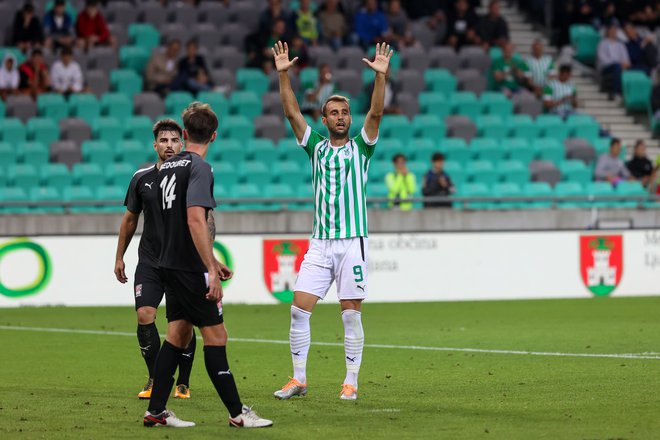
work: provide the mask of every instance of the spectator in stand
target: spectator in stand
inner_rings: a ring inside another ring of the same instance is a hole
[[[445,156],[441,153],[433,153],[431,160],[432,168],[426,173],[422,186],[422,194],[426,197],[449,197],[454,191],[454,186],[449,175],[444,170]],[[446,201],[436,201],[432,202],[424,202],[424,207],[450,207],[452,202]]]
[[[606,77],[611,85],[611,94],[621,94],[621,81],[622,71],[630,68],[630,59],[626,47],[617,37],[618,28],[614,25],[607,28],[606,38],[603,38],[600,42],[597,49],[597,66],[603,76]]]
[[[66,10],[66,0],[55,0],[53,8],[45,15],[44,22],[44,30],[46,38],[45,43],[46,47],[56,50],[66,46],[71,46],[74,44],[73,25],[73,20],[71,16]]]
[[[389,207],[397,207],[402,211],[407,211],[413,208],[412,202],[406,201],[415,195],[417,189],[416,176],[408,170],[405,156],[399,153],[394,156],[392,160],[395,168],[394,172],[389,172],[385,177],[385,183],[388,190]]]
[[[415,0],[402,2],[409,18],[414,21],[423,19],[425,24],[435,35],[435,43],[440,43],[445,40],[447,33],[447,17],[445,12],[447,9],[446,0]]]
[[[289,51],[291,59],[298,57],[298,62],[297,60],[296,66],[300,69],[304,68],[308,65],[309,61],[308,47],[303,38],[298,35],[294,35],[291,40],[291,44],[289,46]],[[272,59],[268,59],[270,60],[272,66],[273,64]]]
[[[551,56],[544,54],[544,47],[543,43],[540,39],[536,39],[532,45],[532,55],[526,58],[525,61],[528,67],[531,78],[531,84],[537,97],[540,97],[543,93],[546,85],[550,78],[555,75],[555,64]]]
[[[597,27],[604,27],[606,28],[612,25],[620,26],[619,20],[617,17],[616,3],[610,0],[605,4],[598,20],[597,21]]]
[[[618,17],[621,23],[630,22],[639,22],[644,21],[646,14],[646,7],[648,2],[643,0],[617,0],[617,7]]]
[[[447,33],[446,44],[457,50],[466,45],[480,45],[481,41],[477,31],[479,20],[477,15],[466,0],[457,0],[453,10],[449,15],[448,22],[448,29]]]
[[[657,169],[649,159],[648,159],[646,151],[646,146],[643,140],[637,140],[634,147],[633,157],[625,164],[632,177],[639,181],[644,187],[648,188],[655,182]]]
[[[479,29],[480,36],[482,43],[486,50],[493,46],[498,46],[503,47],[509,41],[509,32],[507,23],[504,18],[500,15],[500,4],[499,0],[491,0],[488,7],[488,13],[480,20]]]
[[[379,43],[384,41],[388,27],[387,19],[384,13],[378,10],[378,4],[376,0],[365,0],[364,6],[355,16],[354,30],[357,36],[359,44],[365,49]]]
[[[208,75],[209,71],[204,57],[198,53],[198,42],[194,39],[190,39],[186,45],[186,56],[179,61],[178,66],[178,74],[172,85],[172,90],[186,90],[192,92],[196,92],[202,90],[208,90],[213,86]]]
[[[343,11],[341,3],[337,0],[326,0],[318,13],[318,18],[320,26],[320,36],[323,43],[331,46],[335,50],[345,44],[349,29],[347,21]]]
[[[575,113],[578,104],[577,99],[577,93],[574,85],[571,80],[572,69],[570,65],[560,65],[558,79],[549,80],[544,89],[543,96],[543,103],[546,110],[550,113],[556,114],[565,119],[570,115]]]
[[[409,24],[409,20],[405,10],[402,9],[400,0],[390,0],[386,16],[389,26],[387,41],[396,48],[400,50],[403,47],[410,46],[414,46],[416,42],[411,32]]]
[[[302,112],[311,116],[316,120],[319,118],[322,105],[335,91],[335,85],[332,80],[332,73],[329,64],[322,64],[319,68],[317,81],[313,86],[306,89],[301,107]],[[306,88],[309,84],[305,84],[301,85]]]
[[[16,13],[13,25],[13,34],[12,43],[16,46],[25,54],[34,48],[38,48],[42,46],[44,41],[44,35],[42,26],[38,17],[36,16],[33,4],[28,2],[24,5],[22,9]]]
[[[597,12],[595,8],[592,0],[578,0],[573,3],[573,11],[571,21],[574,24],[581,24],[592,25],[596,22],[597,16]]]
[[[638,34],[637,30],[633,24],[629,22],[624,25],[624,32],[628,40],[625,44],[630,62],[632,70],[640,70],[644,72],[648,75],[657,64],[658,49],[653,42],[653,34],[648,34],[643,38]]]
[[[283,20],[286,28],[285,37],[282,41],[288,41],[292,30],[294,27],[291,22],[291,14],[282,7],[281,0],[268,0],[268,5],[266,10],[261,13],[259,24],[259,30],[262,34],[267,35],[271,32],[276,21]],[[268,46],[269,50],[273,46]],[[270,51],[267,56],[271,56]]]
[[[294,15],[294,21],[297,33],[303,40],[307,44],[316,45],[319,37],[317,19],[310,7],[310,0],[300,0],[300,4],[299,8]]]
[[[116,48],[116,39],[110,33],[105,19],[101,13],[97,0],[86,0],[84,9],[78,15],[76,23],[76,30],[78,41],[78,46],[86,50],[94,47],[98,45],[109,45]]]
[[[18,93],[20,78],[16,58],[14,54],[10,52],[6,52],[2,64],[0,67],[0,99],[5,100],[7,96]]]
[[[611,183],[615,186],[622,181],[631,179],[631,175],[623,161],[620,157],[621,149],[621,140],[614,138],[611,141],[609,152],[601,155],[597,162],[595,170],[595,178],[599,181],[606,181]]]
[[[29,59],[24,62],[19,68],[20,78],[20,83],[19,88],[22,93],[31,95],[35,100],[37,95],[47,92],[50,88],[50,80],[47,66],[44,59],[42,51],[39,49],[34,49]]]
[[[60,59],[54,62],[50,72],[50,76],[53,90],[68,97],[72,93],[78,93],[83,91],[84,80],[81,68],[78,62],[73,59],[73,50],[69,47],[65,47],[61,50]]]
[[[656,121],[660,121],[660,76],[656,71],[656,80],[654,85],[652,89],[651,98],[651,106],[654,116],[653,116]]]
[[[163,95],[169,92],[178,73],[178,60],[181,49],[181,45],[180,41],[175,39],[169,42],[164,50],[154,53],[151,57],[147,65],[145,74],[147,90],[151,90]]]
[[[391,68],[388,68],[386,75],[386,81],[384,99],[384,114],[401,114],[401,110],[398,105],[397,101],[396,82],[391,80]],[[366,95],[369,99],[366,103],[365,114],[371,108],[371,99],[373,92],[375,81],[372,81],[370,85],[366,89]]]
[[[514,44],[507,42],[503,45],[502,57],[494,61],[491,67],[491,71],[494,81],[495,90],[503,92],[509,97],[529,86],[530,84],[529,68],[520,57],[514,57]]]

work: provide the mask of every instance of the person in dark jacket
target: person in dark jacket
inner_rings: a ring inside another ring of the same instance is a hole
[[[42,26],[39,19],[36,15],[34,6],[30,3],[26,3],[20,11],[16,13],[13,25],[13,36],[12,40],[13,44],[19,48],[22,52],[26,53],[30,51],[34,48],[38,48],[42,46],[44,41],[44,35]]]
[[[645,187],[647,187],[655,181],[656,169],[653,164],[648,158],[646,152],[646,146],[643,140],[637,140],[634,147],[633,157],[626,164],[626,166],[631,175]]]
[[[434,153],[431,159],[432,165],[432,169],[428,171],[424,177],[422,190],[422,194],[426,197],[438,197],[442,196],[447,197],[454,191],[454,185],[449,175],[444,170],[445,156],[441,153]],[[452,203],[448,201],[424,202],[424,207],[450,207]]]
[[[44,31],[46,38],[45,44],[47,48],[58,49],[67,46],[71,46],[75,43],[74,34],[74,25],[72,17],[66,10],[66,0],[55,0],[53,7],[45,16],[44,21]]]

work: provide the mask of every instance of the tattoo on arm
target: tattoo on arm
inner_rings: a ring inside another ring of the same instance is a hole
[[[211,244],[215,243],[216,229],[215,222],[213,214],[213,211],[209,210],[207,218],[207,222]]]

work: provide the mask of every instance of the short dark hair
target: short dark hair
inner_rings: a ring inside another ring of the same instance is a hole
[[[643,145],[645,143],[643,139],[639,139],[635,141],[634,149],[635,149],[641,145]]]
[[[165,131],[173,131],[178,133],[180,138],[182,135],[182,129],[180,125],[176,121],[172,119],[163,119],[156,122],[153,127],[152,132],[153,130],[154,140],[158,140],[159,133]]]
[[[85,4],[87,7],[92,6],[97,6],[98,4],[98,0],[86,0]]]
[[[401,153],[397,153],[392,157],[392,161],[394,164],[397,160],[402,159],[407,160],[405,155]]]
[[[43,56],[43,51],[40,49],[34,49],[31,53],[31,57],[38,56]]]
[[[189,140],[194,143],[206,144],[210,142],[212,136],[216,131],[218,127],[218,118],[211,108],[209,104],[198,102],[193,102],[183,111],[182,116],[184,127],[187,132]]]
[[[610,148],[611,148],[616,144],[621,144],[621,140],[618,138],[612,138],[610,142]]]
[[[55,0],[54,5],[55,6],[65,6],[66,2],[66,0]]]
[[[437,152],[432,155],[431,160],[433,162],[440,161],[444,161],[445,159],[445,155],[439,152]]]
[[[572,66],[569,64],[562,64],[559,68],[559,73],[571,73],[572,70]]]
[[[25,3],[22,9],[23,12],[29,12],[31,13],[35,11],[35,7],[34,6],[31,2],[26,2],[28,3]]]
[[[71,47],[69,46],[63,46],[61,50],[61,56],[69,55],[73,55],[73,51]]]

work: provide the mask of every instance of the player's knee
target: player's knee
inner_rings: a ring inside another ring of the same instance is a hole
[[[202,334],[204,345],[219,346],[223,346],[227,344],[228,336],[226,329],[223,325],[218,325],[216,326],[203,327],[199,329]]]
[[[139,325],[146,325],[150,324],[154,322],[156,317],[156,310],[150,307],[142,307],[137,310],[137,317]]]
[[[361,308],[362,300],[342,300],[340,301],[341,305],[341,309],[342,311],[349,310],[361,311]]]
[[[179,324],[179,321],[176,321],[177,325],[172,325],[172,323],[168,324],[167,338],[166,338],[168,342],[178,348],[185,349],[183,348],[187,347],[192,337],[192,324],[185,325],[183,324]]]

